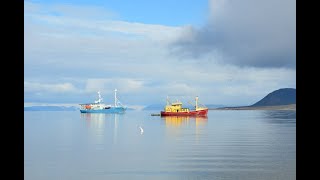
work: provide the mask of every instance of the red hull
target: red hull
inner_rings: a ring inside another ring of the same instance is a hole
[[[196,111],[196,110],[188,112],[167,112],[161,111],[161,116],[207,116],[208,110],[209,109],[203,109],[205,110],[200,110]]]

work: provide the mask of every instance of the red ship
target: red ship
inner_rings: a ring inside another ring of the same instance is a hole
[[[182,102],[178,101],[173,103],[170,103],[168,97],[167,98],[167,104],[164,109],[164,111],[161,111],[160,115],[163,116],[207,116],[208,110],[208,108],[203,106],[199,106],[198,103],[198,97],[195,98],[195,100],[196,104],[194,109],[191,109],[182,107]]]

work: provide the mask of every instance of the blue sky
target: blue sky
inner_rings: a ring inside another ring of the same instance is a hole
[[[24,84],[25,106],[36,105],[76,105],[80,103],[93,101],[98,97],[96,92],[100,90],[105,102],[112,102],[113,89],[117,88],[119,97],[124,104],[133,107],[140,107],[151,104],[163,103],[167,95],[171,96],[190,97],[198,96],[203,104],[248,105],[253,104],[269,93],[280,88],[296,88],[296,3],[292,0],[264,0],[256,1],[250,0],[236,1],[226,0],[172,1],[149,1],[145,0],[127,1],[122,0],[102,1],[56,1],[25,1],[24,14],[24,57],[25,61]]]
[[[192,24],[198,26],[204,23],[207,16],[208,10],[208,0],[199,0],[195,2],[194,0],[177,1],[169,0],[154,1],[146,0],[136,0],[132,1],[128,0],[92,0],[94,1],[86,0],[67,0],[69,1],[61,0],[40,0],[38,1],[24,1],[27,2],[32,2],[38,4],[49,6],[61,5],[85,7],[100,8],[110,14],[110,18],[124,21],[129,22],[140,22],[148,24],[158,24],[172,26],[179,26],[188,24]]]

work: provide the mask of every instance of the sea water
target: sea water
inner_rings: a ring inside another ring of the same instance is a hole
[[[207,118],[177,117],[170,117],[150,116],[159,111],[128,111],[123,114],[82,114],[77,111],[24,111],[24,180],[47,180],[51,179],[68,180],[79,180],[148,179],[228,179],[250,180],[296,179],[296,111],[231,110],[209,110]]]

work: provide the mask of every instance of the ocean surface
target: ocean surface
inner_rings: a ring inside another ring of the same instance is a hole
[[[207,118],[175,117],[169,117],[151,116],[151,113],[160,113],[156,111],[128,111],[124,114],[82,114],[77,111],[24,111],[24,180],[109,180],[176,179],[245,180],[289,180],[296,179],[296,111],[228,110],[210,110]]]

